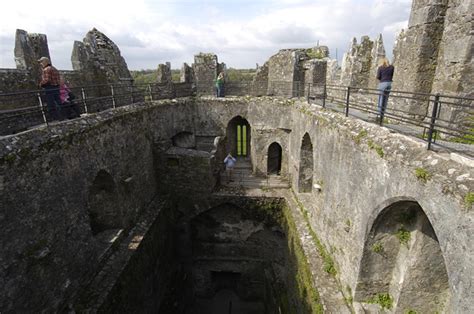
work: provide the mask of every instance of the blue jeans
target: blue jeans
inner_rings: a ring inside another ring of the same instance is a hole
[[[61,107],[61,102],[60,97],[59,86],[55,86],[47,85],[48,86],[44,86],[45,96],[47,104],[48,111],[50,114],[52,119],[54,120],[58,120],[62,118]]]
[[[379,92],[380,92],[378,100],[378,114],[381,115],[385,112],[387,104],[389,93],[390,93],[391,87],[392,82],[383,82],[379,83],[378,88]]]
[[[224,97],[224,89],[223,85],[218,85],[216,86],[217,90],[217,97]]]

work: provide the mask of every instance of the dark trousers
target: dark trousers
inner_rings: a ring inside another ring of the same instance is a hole
[[[222,85],[218,85],[216,86],[217,90],[217,97],[224,97],[224,86]]]
[[[50,114],[52,119],[54,120],[58,120],[62,119],[61,106],[60,94],[59,90],[59,86],[47,85],[43,87],[45,92],[45,96],[47,104],[48,111]]]

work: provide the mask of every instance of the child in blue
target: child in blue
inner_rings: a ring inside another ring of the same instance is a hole
[[[228,176],[228,181],[230,182],[232,178],[232,172],[237,160],[229,153],[224,160],[224,162]]]

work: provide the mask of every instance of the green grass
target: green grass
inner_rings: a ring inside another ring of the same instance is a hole
[[[361,139],[366,137],[368,133],[366,130],[363,130],[359,132],[357,136],[354,137],[354,140],[356,144],[360,144],[361,140]]]
[[[381,242],[377,242],[372,245],[372,251],[376,253],[383,253],[384,249],[382,244]]]
[[[409,245],[408,244],[408,243],[411,237],[411,233],[402,227],[402,228],[399,229],[396,234],[395,234],[401,244]]]
[[[468,192],[465,197],[465,202],[468,207],[471,207],[474,203],[474,193],[472,192]]]
[[[419,167],[415,169],[415,175],[418,179],[424,183],[425,183],[431,178],[431,174],[426,170],[423,168]]]
[[[391,309],[393,305],[393,300],[389,293],[381,293],[372,297],[372,298],[367,301],[367,303],[374,304],[379,304],[382,308],[383,309]]]
[[[374,143],[373,140],[369,140],[368,142],[368,146],[370,150],[371,149],[375,150],[378,155],[382,158],[383,158],[384,154],[383,148],[381,146]]]

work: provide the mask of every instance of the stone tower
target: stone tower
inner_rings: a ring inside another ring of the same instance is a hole
[[[420,93],[431,93],[438,60],[439,45],[443,36],[443,32],[446,12],[448,5],[448,0],[413,0],[412,7],[407,31],[402,31],[398,37],[394,47],[394,64],[395,68],[394,81],[392,89]],[[421,100],[404,100],[397,103],[399,109],[413,113],[418,119],[422,119],[426,116],[428,108],[427,101]],[[459,2],[465,2],[460,0],[453,0]]]
[[[220,70],[220,64],[219,66],[217,55],[210,53],[200,53],[194,56],[193,70],[196,84],[196,91],[200,94],[214,94],[214,82]]]

